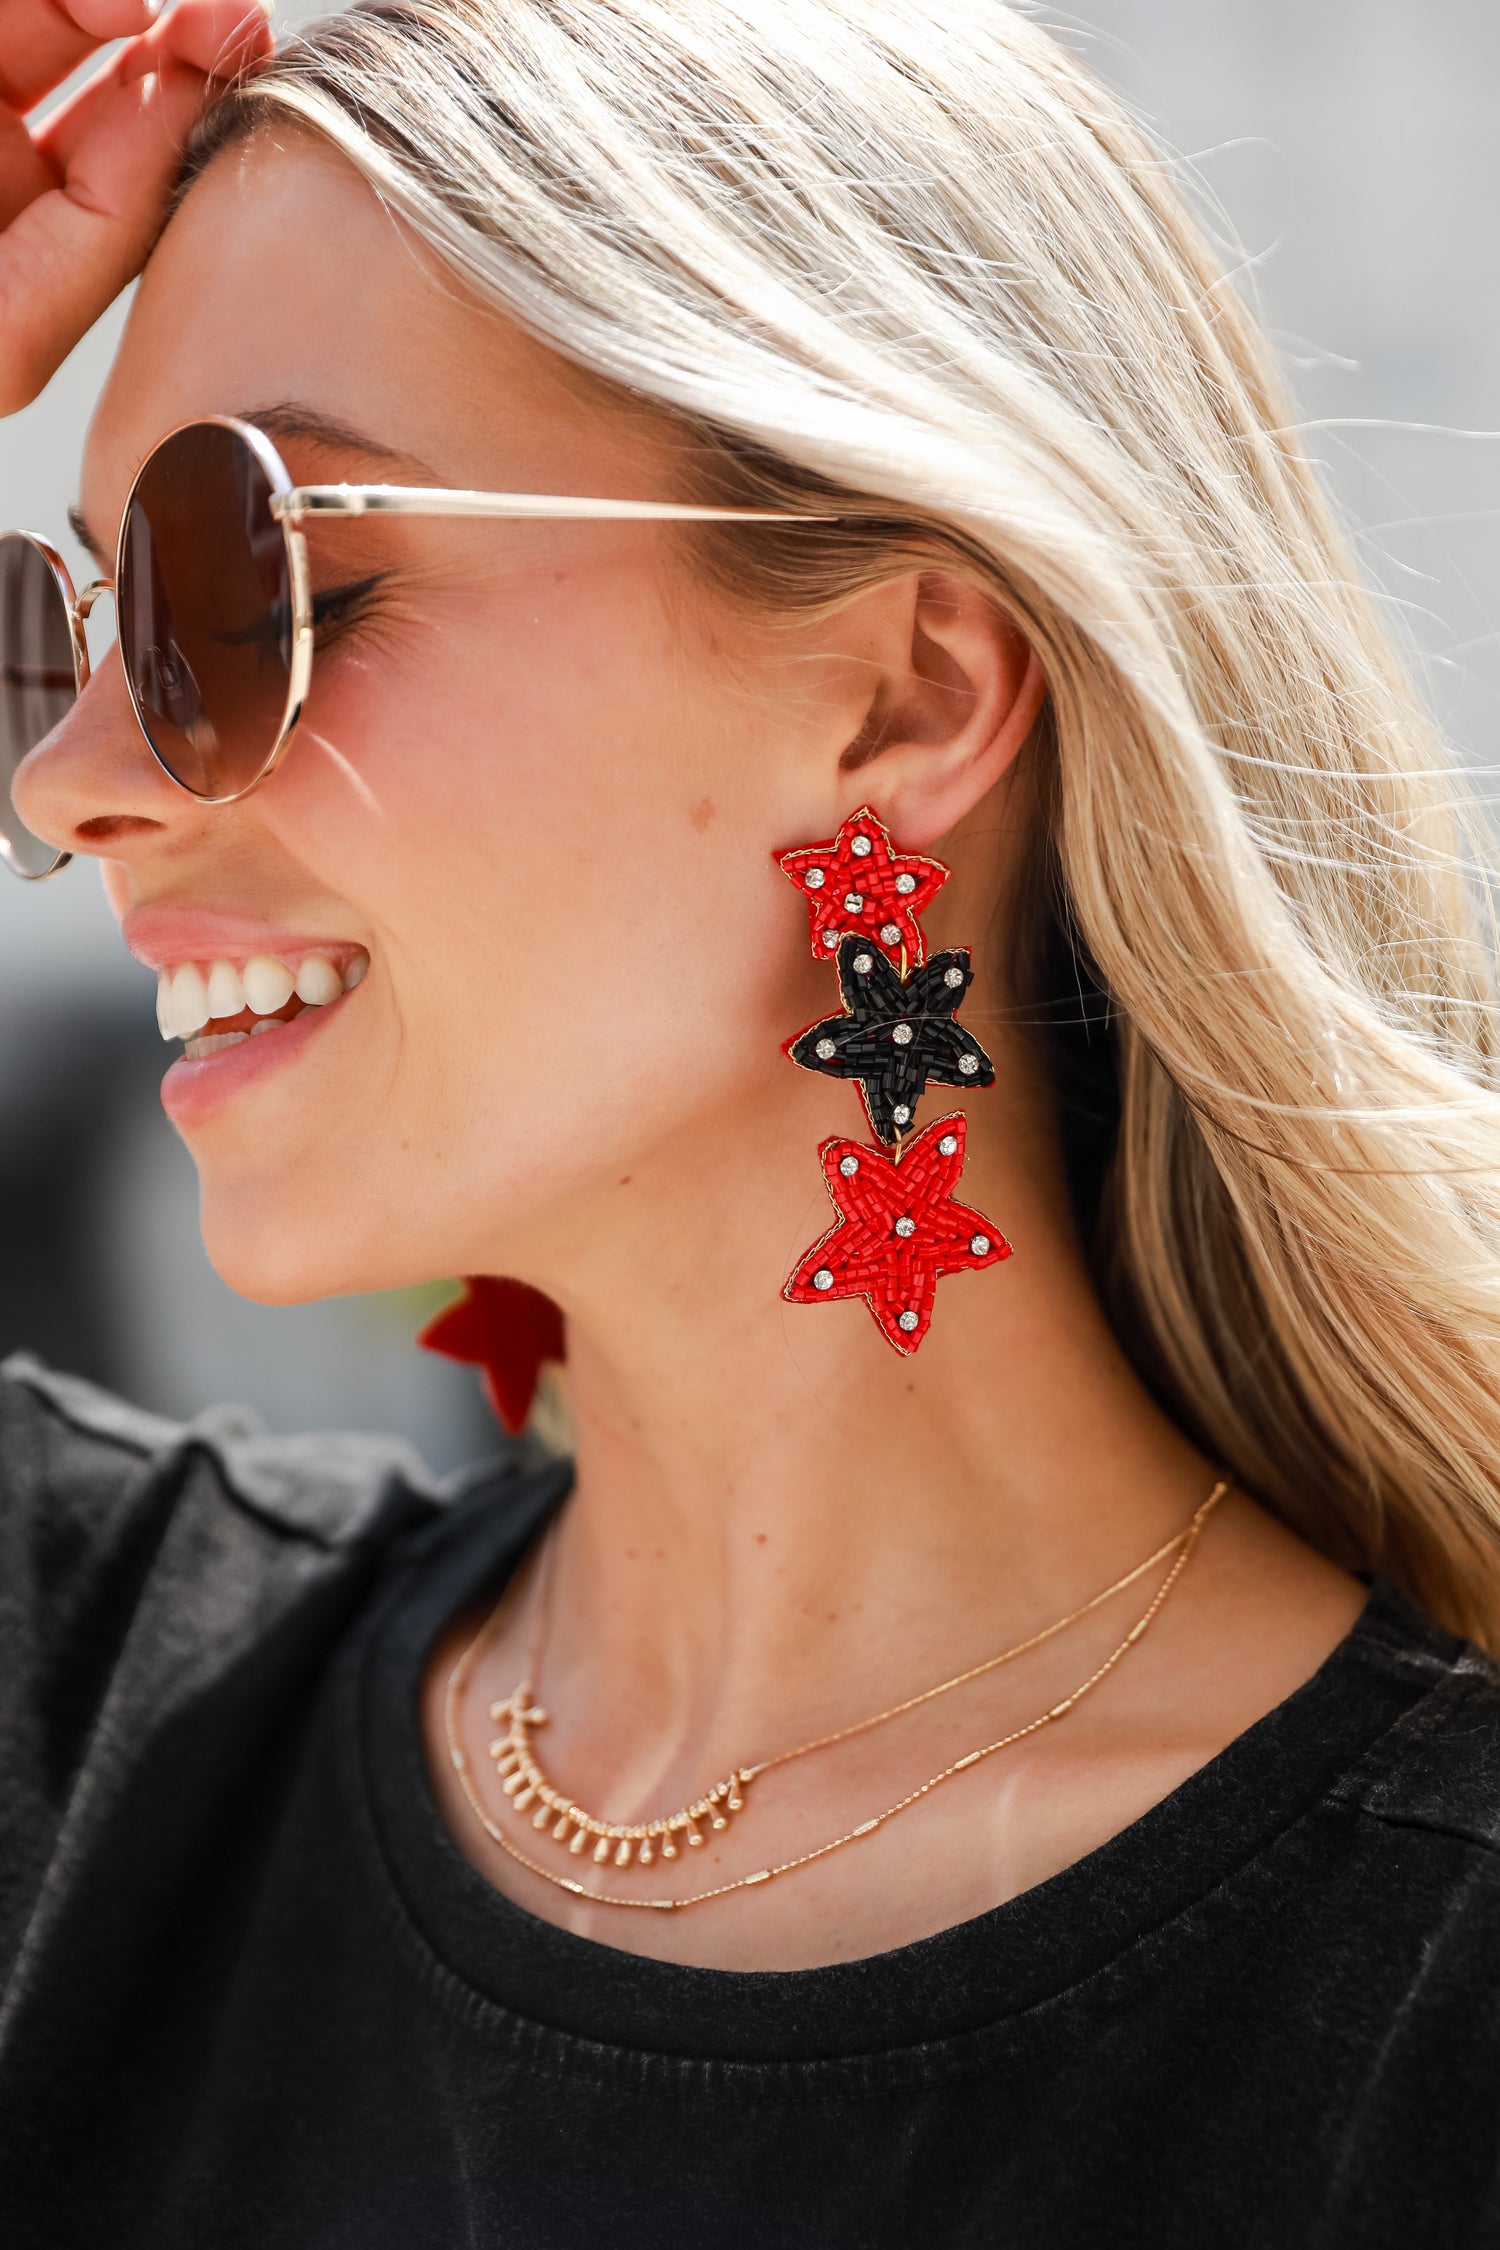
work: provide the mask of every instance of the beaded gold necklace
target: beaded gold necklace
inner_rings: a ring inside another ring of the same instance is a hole
[[[1061,1718],[1106,1677],[1145,1634],[1187,1564],[1206,1520],[1232,1482],[1222,1477],[1188,1524],[1132,1570],[1066,1616],[991,1658],[858,1722],[736,1770],[692,1803],[645,1823],[612,1823],[577,1806],[548,1780],[531,1742],[532,1730],[547,1724],[547,1713],[533,1700],[549,1610],[552,1543],[545,1549],[526,1673],[509,1698],[490,1704],[489,1717],[504,1727],[489,1743],[489,1755],[515,1815],[531,1814],[531,1826],[575,1859],[589,1850],[596,1866],[649,1868],[657,1858],[675,1860],[683,1848],[702,1848],[706,1831],[722,1831],[746,1808],[746,1791],[756,1779],[777,1767],[851,1739],[984,1675],[1049,1640],[1125,1589],[1176,1550],[1165,1577],[1143,1612],[1106,1660],[1069,1695],[1026,1723],[958,1759],[870,1819],[799,1856],[683,1897],[654,1897],[597,1891],[531,1856],[497,1823],[480,1797],[460,1737],[460,1707],[472,1671],[506,1598],[503,1594],[450,1671],[445,1700],[445,1728],[450,1759],[472,1810],[491,1839],[519,1864],[568,1893],[601,1905],[672,1912],[758,1885],[805,1866],[880,1828],[949,1779]]]

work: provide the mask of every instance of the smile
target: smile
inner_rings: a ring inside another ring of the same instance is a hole
[[[309,950],[284,957],[264,951],[241,961],[224,958],[161,965],[158,972],[157,1021],[163,1040],[183,1040],[186,1059],[197,1061],[289,1025],[306,1010],[325,1007],[359,985],[368,967],[368,956],[360,950],[342,962],[331,953]]]

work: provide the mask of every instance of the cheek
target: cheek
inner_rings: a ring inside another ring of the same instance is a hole
[[[287,762],[262,797],[263,816],[285,848],[357,912],[377,963],[368,1036],[364,1159],[412,1171],[402,1195],[518,1208],[618,1169],[621,1155],[762,1074],[786,1029],[787,899],[772,866],[776,800],[741,702],[687,665],[654,604],[625,613],[557,597],[447,643],[440,664],[347,661],[327,668]]]

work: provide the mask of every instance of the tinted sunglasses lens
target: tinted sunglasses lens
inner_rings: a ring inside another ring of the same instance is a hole
[[[11,785],[22,760],[57,725],[75,700],[77,688],[68,599],[45,555],[29,538],[12,534],[0,538],[0,850],[16,873],[33,877],[50,873],[65,855],[34,835],[20,819],[12,801]]]
[[[193,424],[167,439],[147,460],[125,519],[118,588],[119,637],[125,670],[140,721],[157,755],[173,777],[201,798],[231,797],[252,785],[272,758],[289,715],[293,640],[292,588],[286,539],[271,513],[272,484],[252,448],[233,431],[214,424]]]

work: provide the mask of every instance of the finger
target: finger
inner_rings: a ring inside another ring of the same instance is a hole
[[[130,37],[146,29],[161,11],[162,0],[53,0],[53,4],[70,16],[85,30],[101,41]]]
[[[51,0],[0,0],[0,102],[23,115],[60,83],[106,40],[133,37],[149,29],[159,12],[160,0]]]
[[[64,181],[29,202],[0,237],[0,414],[12,412],[35,396],[61,361],[140,267],[156,238],[180,161],[180,149],[201,111],[206,87],[202,73],[170,63],[153,77],[114,87],[68,163]]]
[[[184,67],[201,79],[206,73],[226,79],[271,49],[273,42],[266,0],[184,0],[147,34],[129,44],[50,116],[36,139],[38,154],[59,178],[84,148],[98,120],[111,115],[112,96],[120,87],[138,83],[150,75]],[[0,185],[0,213],[5,208]]]
[[[23,119],[0,106],[0,230],[30,201],[57,184],[57,177],[35,143]]]
[[[135,46],[157,58],[151,68],[167,57],[217,78],[226,78],[273,49],[271,24],[274,0],[180,0]]]

